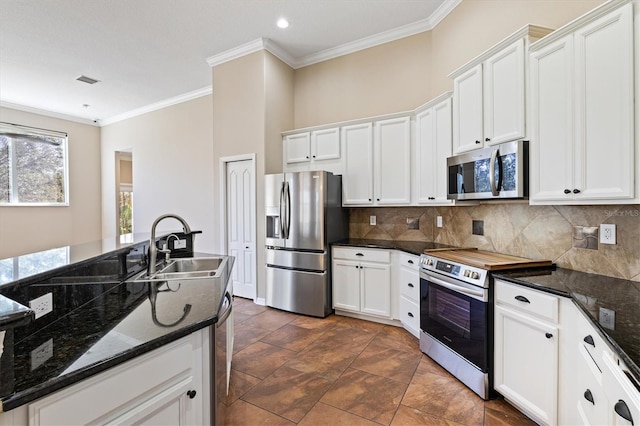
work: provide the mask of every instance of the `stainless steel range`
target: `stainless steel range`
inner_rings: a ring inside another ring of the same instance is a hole
[[[422,255],[420,263],[420,349],[450,372],[477,394],[484,399],[489,399],[491,383],[493,333],[492,328],[492,278],[490,271],[530,267],[551,266],[551,261],[538,261],[472,249],[430,251]]]

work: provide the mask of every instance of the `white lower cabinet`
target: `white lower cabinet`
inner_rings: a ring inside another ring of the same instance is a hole
[[[401,252],[398,258],[399,267],[398,272],[399,298],[399,318],[404,328],[416,337],[419,337],[420,325],[420,309],[419,305],[420,301],[419,257],[417,256]]]
[[[332,267],[333,305],[334,309],[386,318],[391,318],[391,253],[387,250],[363,249],[352,247],[333,248],[332,259]]]
[[[30,425],[74,424],[136,424],[191,425],[202,424],[210,415],[202,410],[209,410],[208,391],[209,382],[207,374],[203,374],[203,346],[207,344],[208,328],[155,350],[34,402],[25,407],[28,411],[28,421]]]
[[[559,301],[557,297],[516,285],[496,280],[495,285],[494,369],[494,388],[516,407],[541,424],[557,424],[557,419],[559,344],[559,335],[561,327],[558,321]]]

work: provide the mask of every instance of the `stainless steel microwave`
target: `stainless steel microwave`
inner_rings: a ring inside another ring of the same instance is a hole
[[[517,199],[528,199],[528,141],[514,141],[472,151],[447,158],[448,186],[448,199],[461,200]]]

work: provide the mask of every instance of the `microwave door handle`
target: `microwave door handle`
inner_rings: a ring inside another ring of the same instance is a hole
[[[499,155],[499,149],[497,148],[491,152],[489,178],[491,190],[493,196],[499,196],[499,190],[502,184],[502,161]],[[498,174],[499,172],[498,182],[496,186],[495,173],[495,164],[497,159],[499,163]]]

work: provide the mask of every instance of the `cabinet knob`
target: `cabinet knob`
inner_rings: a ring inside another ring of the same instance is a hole
[[[373,200],[370,198],[367,200],[371,202]]]
[[[415,316],[410,312],[408,312],[408,316],[412,318]]]
[[[629,409],[627,405],[624,400],[620,400],[614,405],[614,409],[617,414],[621,417],[628,421],[633,425],[634,423]]]
[[[476,140],[475,143],[475,144],[479,144],[482,142],[480,140]]]
[[[526,303],[530,303],[530,302],[526,297],[519,295],[514,297],[516,298],[515,299],[522,302]]]
[[[407,261],[408,263],[413,265],[414,264],[413,260],[410,259]]]
[[[190,399],[194,399],[196,395],[196,390],[189,390],[188,392],[187,390],[187,395]]]
[[[316,155],[314,155],[311,157],[315,159],[316,157]]]
[[[578,189],[573,189],[573,193],[576,194],[580,193],[581,191]]]
[[[414,288],[414,285],[411,283],[406,284],[409,286],[407,287]]]
[[[309,156],[306,156],[306,159],[309,159]]]
[[[568,189],[564,189],[564,193],[566,194],[570,194],[571,192],[572,191]]]
[[[588,335],[584,337],[583,341],[592,346],[595,347],[595,345],[593,337],[590,335]]]
[[[553,336],[553,334],[548,332],[546,334],[545,332],[545,336],[547,339],[551,339]]]
[[[428,197],[428,200],[435,200],[435,197]]]
[[[584,393],[584,398],[588,401],[595,405],[594,399],[592,394],[590,390],[591,389],[587,389]]]
[[[488,138],[485,138],[485,141],[488,142],[490,141],[490,138],[486,137]]]
[[[377,198],[376,201],[380,201],[380,198]]]
[[[364,254],[359,252],[355,254],[357,255],[355,256],[362,257],[364,256]]]

